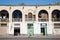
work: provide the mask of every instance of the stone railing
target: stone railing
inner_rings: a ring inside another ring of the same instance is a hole
[[[38,18],[38,21],[49,21],[49,19],[47,18]]]
[[[22,22],[22,18],[12,18],[12,22]]]
[[[36,18],[25,18],[25,21],[36,21]]]
[[[0,22],[9,22],[9,18],[0,18]]]
[[[52,21],[55,21],[53,22],[58,21],[56,22],[60,21],[60,18],[52,18]]]

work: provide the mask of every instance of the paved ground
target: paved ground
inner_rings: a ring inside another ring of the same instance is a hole
[[[60,38],[60,35],[51,35],[47,36],[49,35],[45,36],[39,36],[41,35],[37,36],[29,36],[32,38]],[[0,36],[0,38],[28,38],[28,36],[9,36],[11,35],[7,36],[6,35],[4,36]]]
[[[57,35],[53,36],[30,36],[32,37],[24,36],[0,36],[0,40],[60,40],[60,35],[55,36]]]
[[[60,40],[60,38],[35,38],[29,37],[31,38],[0,38],[0,40]]]

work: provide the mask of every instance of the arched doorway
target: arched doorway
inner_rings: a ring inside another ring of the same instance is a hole
[[[15,10],[12,15],[13,20],[11,20],[17,22],[15,21],[19,22],[17,21],[22,21],[22,12],[19,10]]]
[[[9,14],[7,10],[1,10],[0,13],[1,22],[8,22],[9,20]]]
[[[52,21],[60,21],[60,10],[56,10],[58,9],[52,11]]]
[[[42,10],[40,11],[39,12],[38,17],[38,21],[48,21],[48,12],[46,10]]]

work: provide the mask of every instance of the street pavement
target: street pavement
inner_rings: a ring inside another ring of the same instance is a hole
[[[17,37],[19,38],[0,38],[0,40],[60,40],[60,38],[31,38],[33,37],[25,38],[21,38]]]
[[[25,36],[0,36],[0,40],[60,40],[60,35],[57,35],[53,36],[29,36],[31,37]]]

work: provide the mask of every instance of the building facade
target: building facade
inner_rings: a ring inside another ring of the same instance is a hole
[[[0,35],[10,35],[8,34],[15,35],[20,35],[24,34],[29,36],[32,35],[30,36],[34,35],[32,36],[37,35],[60,35],[60,6],[58,5],[20,5],[22,6],[16,5],[9,5],[11,6],[7,5],[3,6],[4,5],[0,6]]]

